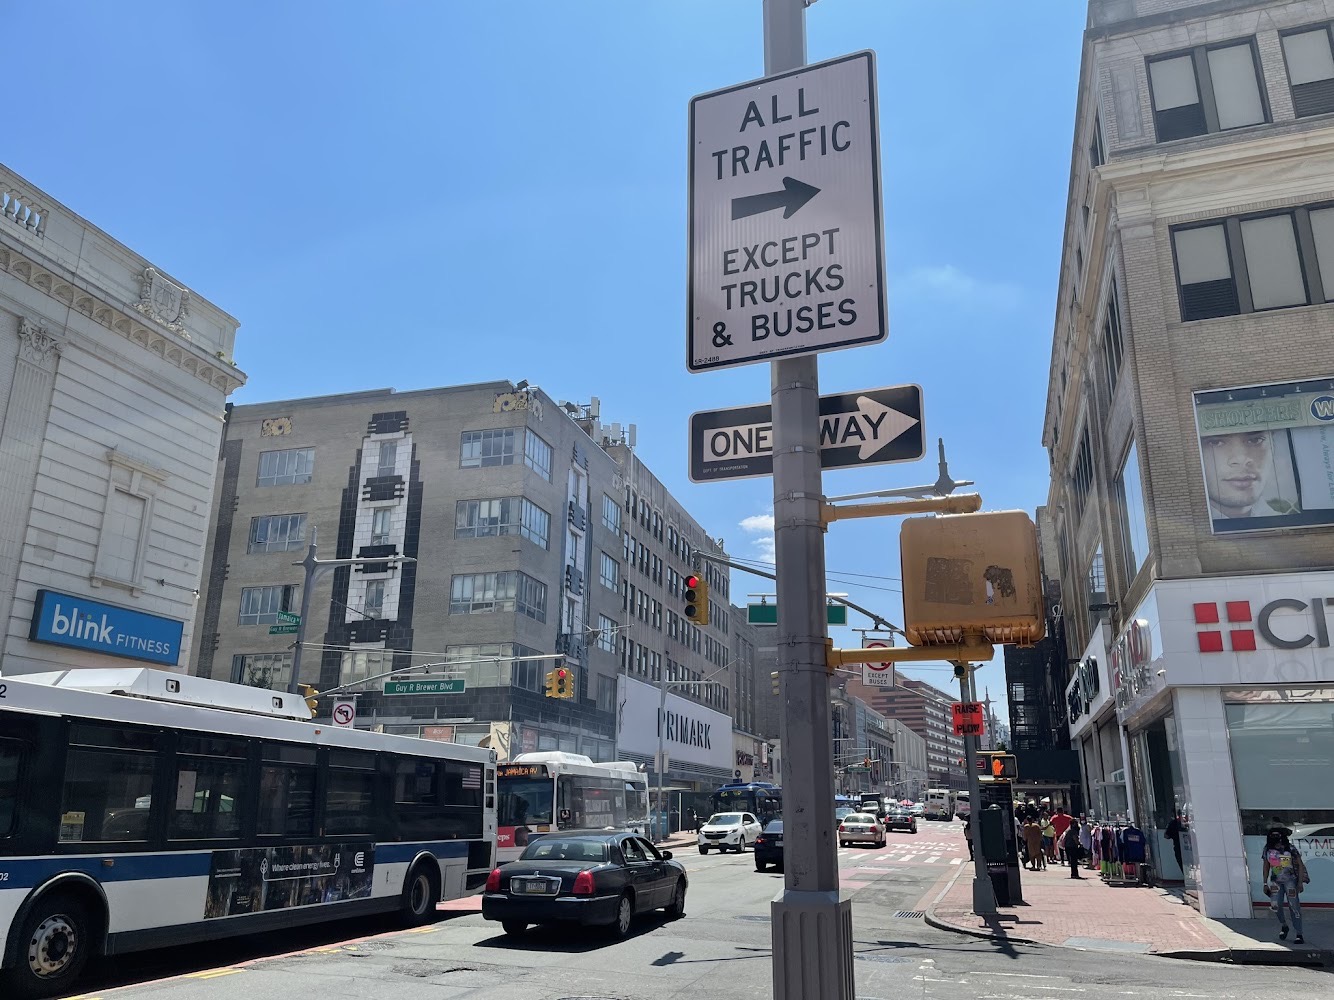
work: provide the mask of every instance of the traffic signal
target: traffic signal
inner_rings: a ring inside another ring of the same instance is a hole
[[[956,679],[964,679],[967,675],[967,667],[961,663],[955,663],[953,670],[953,674]]]
[[[1013,754],[992,753],[978,758],[978,771],[994,780],[1012,781],[1018,779],[1017,760]]]
[[[313,716],[317,714],[317,705],[320,692],[315,689],[312,685],[306,684],[299,684],[298,688],[310,711]]]
[[[781,696],[781,685],[779,672],[775,671],[771,673],[772,691],[775,696]]]
[[[684,592],[685,608],[684,612],[686,619],[698,625],[707,625],[709,621],[709,586],[703,578],[692,573],[684,579]]]
[[[556,690],[556,670],[550,670],[546,672],[544,679],[544,688],[546,697],[552,698],[557,697]]]
[[[573,697],[573,678],[570,672],[567,668],[562,666],[553,671],[555,683],[555,697],[563,699]]]

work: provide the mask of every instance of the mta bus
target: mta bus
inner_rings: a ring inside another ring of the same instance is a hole
[[[725,784],[715,790],[710,799],[711,809],[713,813],[732,812],[749,812],[756,816],[762,824],[773,818],[782,818],[782,791],[780,787],[764,782]]]
[[[596,763],[584,755],[552,751],[526,753],[498,766],[498,858],[501,863],[517,859],[530,839],[563,829],[616,829],[647,837],[649,831],[647,777],[633,762]]]
[[[495,861],[495,752],[474,747],[313,724],[300,696],[149,669],[85,669],[0,678],[0,998],[15,1000],[71,993],[84,965],[95,956],[194,943],[361,915],[397,911],[408,924],[431,920],[439,901],[461,897],[483,884]]]

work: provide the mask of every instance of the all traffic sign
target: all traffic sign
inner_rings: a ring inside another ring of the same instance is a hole
[[[356,714],[356,706],[354,700],[337,700],[334,705],[332,711],[332,719],[335,725],[341,728],[353,728]]]
[[[690,102],[688,368],[695,372],[884,341],[887,331],[874,53],[866,51],[697,96]]]
[[[896,679],[893,661],[874,661],[863,663],[863,684],[870,687],[891,688],[896,687]],[[863,636],[862,648],[875,649],[887,649],[891,647],[890,643],[884,640]]]
[[[821,396],[819,405],[820,419],[821,467],[827,469],[916,461],[923,457],[925,446],[922,391],[916,384]],[[770,404],[758,405],[692,413],[690,420],[690,479],[696,483],[772,475],[773,428]]]
[[[962,736],[979,736],[983,734],[985,727],[983,705],[977,702],[952,703],[952,717],[954,734]]]

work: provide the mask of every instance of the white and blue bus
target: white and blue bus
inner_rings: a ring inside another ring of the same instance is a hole
[[[0,679],[0,997],[10,1000],[68,993],[89,958],[395,910],[410,924],[431,920],[439,900],[461,897],[483,882],[493,866],[496,835],[494,751],[311,723],[302,697],[149,669],[84,669]]]

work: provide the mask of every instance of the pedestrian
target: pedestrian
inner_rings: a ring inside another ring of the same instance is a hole
[[[1042,837],[1042,845],[1048,861],[1056,864],[1056,832],[1055,827],[1050,817],[1045,814],[1041,817]]]
[[[970,817],[963,818],[963,830],[968,849],[970,861],[974,859],[974,850],[973,835],[970,822]]]
[[[1284,913],[1285,907],[1290,911],[1297,945],[1304,943],[1299,895],[1302,889],[1310,880],[1305,864],[1287,835],[1276,829],[1268,833],[1263,858],[1263,877],[1265,894],[1273,897],[1280,926],[1279,940],[1286,940],[1289,930]]]
[[[1092,825],[1088,820],[1086,814],[1081,814],[1080,819],[1079,839],[1082,859],[1087,861],[1089,869],[1093,867],[1092,858]]]
[[[1070,821],[1067,825],[1063,838],[1063,847],[1070,870],[1070,878],[1075,879],[1083,879],[1078,870],[1081,849],[1080,838],[1081,823],[1072,817],[1068,817]]]
[[[1045,870],[1045,855],[1043,851],[1042,836],[1042,829],[1034,820],[1029,819],[1024,826],[1024,834],[1031,870]]]
[[[698,836],[703,824],[702,818],[693,807],[690,811],[690,818],[695,832]]]
[[[1063,807],[1058,807],[1055,814],[1052,818],[1052,825],[1054,829],[1054,839],[1056,850],[1061,856],[1061,860],[1065,860],[1064,855],[1064,836],[1073,819],[1065,811]]]
[[[1017,810],[1015,818],[1015,838],[1021,862],[1024,866],[1027,866],[1028,860],[1027,844],[1025,839],[1024,830],[1024,823],[1022,817]]]
[[[1185,830],[1180,814],[1175,812],[1163,835],[1172,842],[1176,862],[1182,874],[1183,880],[1185,876],[1181,843],[1181,838]]]

